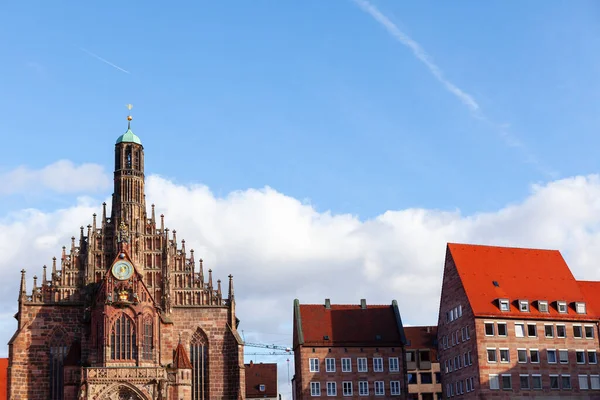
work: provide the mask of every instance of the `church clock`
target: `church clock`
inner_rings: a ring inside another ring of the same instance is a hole
[[[132,276],[133,272],[133,265],[127,261],[119,261],[114,264],[112,269],[112,273],[115,278],[119,280],[124,280],[128,279]]]

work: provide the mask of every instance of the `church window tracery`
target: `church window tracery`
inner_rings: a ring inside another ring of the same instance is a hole
[[[192,374],[192,400],[209,400],[208,383],[208,370],[209,366],[208,347],[208,341],[206,336],[199,327],[192,337],[190,347],[191,362],[193,367]]]
[[[67,355],[67,348],[65,333],[62,331],[58,331],[53,334],[49,343],[50,345],[50,354],[49,358],[50,362],[50,400],[63,400],[63,384],[64,380],[63,371],[64,360]]]
[[[111,360],[135,360],[137,357],[137,348],[135,324],[125,313],[122,313],[114,322],[111,329],[110,343],[111,353]]]
[[[152,360],[153,336],[153,325],[151,317],[147,317],[144,319],[143,326],[144,333],[143,340],[143,345],[142,358],[145,360]]]

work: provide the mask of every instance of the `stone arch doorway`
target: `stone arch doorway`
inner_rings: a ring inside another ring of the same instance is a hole
[[[148,400],[148,398],[136,388],[126,384],[118,384],[109,388],[103,393],[99,396],[99,400]]]

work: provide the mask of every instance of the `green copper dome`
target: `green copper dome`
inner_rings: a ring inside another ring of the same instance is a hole
[[[128,143],[135,143],[141,145],[142,145],[140,138],[131,131],[129,128],[126,132],[117,139],[116,144],[123,143],[123,142]]]

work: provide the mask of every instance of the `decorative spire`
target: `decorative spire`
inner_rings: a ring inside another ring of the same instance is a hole
[[[209,277],[208,286],[211,291],[212,291],[213,287],[212,276],[212,269],[210,269],[208,271],[209,273]]]
[[[161,231],[164,231],[164,214],[162,214],[160,215],[161,221],[161,225],[160,227]]]
[[[103,206],[103,210],[102,221],[103,227],[106,222],[107,217],[106,210],[106,202],[103,202],[102,204]]]
[[[217,280],[217,295],[220,299],[222,295],[221,286],[221,280],[219,280],[221,279]]]
[[[152,204],[151,207],[151,219],[153,224],[155,225],[155,204]]]
[[[47,266],[45,265],[43,267],[43,271],[42,284],[44,287],[47,283]]]
[[[56,261],[56,257],[53,257],[52,260],[53,260],[52,269],[52,280],[54,280],[57,273]]]
[[[128,117],[127,115],[128,125],[128,130],[130,130],[130,126],[132,119],[131,112],[129,112]],[[129,111],[133,108],[132,104],[127,104],[127,107]]]
[[[231,301],[234,297],[234,292],[233,279],[233,275],[230,274],[229,277],[229,292],[228,296]]]
[[[182,239],[181,244],[182,242],[182,246],[181,250],[182,254],[185,254],[185,239]]]
[[[20,294],[21,296],[25,296],[26,294],[26,270],[24,269],[21,270],[21,275]]]
[[[33,286],[32,295],[37,289],[37,275],[34,275],[33,280]]]
[[[200,259],[199,262],[199,275],[201,287],[205,286],[204,285],[204,281],[203,266],[203,259]]]

